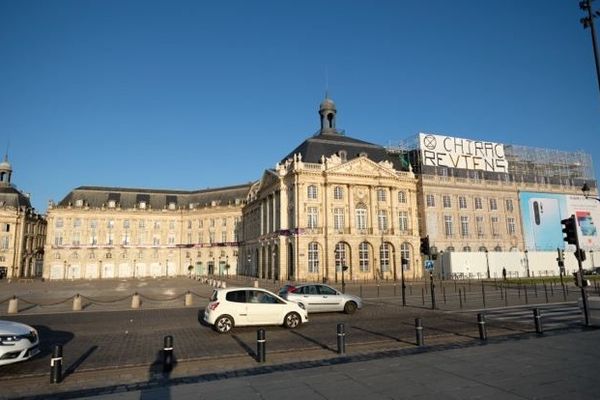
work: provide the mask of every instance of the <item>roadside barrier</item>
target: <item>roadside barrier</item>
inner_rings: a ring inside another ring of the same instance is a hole
[[[543,330],[541,317],[540,310],[536,307],[533,311],[534,320],[536,333],[540,335],[543,334]]]
[[[337,326],[337,350],[338,354],[345,354],[345,350],[346,346],[345,341],[345,327],[343,323],[338,323]]]
[[[8,314],[14,314],[18,313],[18,298],[15,296],[14,296],[10,299],[8,307]]]
[[[477,319],[478,323],[480,340],[485,341],[487,340],[487,331],[485,319],[485,315],[481,313],[477,313]]]
[[[132,297],[131,307],[132,309],[136,309],[140,308],[141,302],[139,294],[136,291]]]
[[[261,328],[257,330],[257,362],[262,363],[266,362],[266,339],[265,330]]]
[[[173,337],[170,335],[164,337],[163,345],[163,372],[168,372],[172,371],[173,365]]]
[[[74,296],[73,301],[73,311],[81,311],[82,309],[82,302],[79,293],[78,293]]]
[[[63,377],[62,374],[63,347],[63,346],[59,344],[54,347],[51,360],[50,361],[50,369],[51,367],[50,376],[50,383],[54,384],[61,382]]]
[[[422,322],[421,318],[416,318],[415,320],[416,340],[416,345],[419,346],[424,346],[423,329]]]

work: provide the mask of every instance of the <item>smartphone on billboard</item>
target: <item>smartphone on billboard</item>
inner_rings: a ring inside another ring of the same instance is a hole
[[[579,228],[579,237],[580,245],[584,248],[588,248],[597,247],[599,240],[597,228],[595,225],[590,211],[576,211],[575,214],[577,220],[577,224]]]
[[[536,250],[554,250],[563,246],[563,242],[559,204],[558,199],[548,198],[530,198],[529,203],[530,219],[533,236],[534,246]]]

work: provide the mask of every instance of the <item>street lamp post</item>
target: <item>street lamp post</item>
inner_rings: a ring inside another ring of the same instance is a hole
[[[486,258],[487,274],[487,279],[489,279],[491,278],[490,273],[489,258],[488,251],[486,248],[485,253]]]
[[[406,300],[405,289],[406,287],[404,277],[404,271],[406,268],[408,264],[408,259],[404,258],[401,258],[401,281],[402,301],[402,305],[406,307]]]
[[[442,250],[440,250],[439,255],[441,263],[441,278],[442,282],[445,278],[444,263],[444,251]]]
[[[594,24],[594,18],[600,16],[600,12],[592,10],[591,4],[593,0],[584,0],[579,2],[579,6],[581,10],[587,11],[587,16],[580,19],[580,21],[585,29],[590,27],[592,39],[592,43],[595,62],[598,85],[600,90],[600,66],[595,29]]]
[[[526,270],[527,276],[529,279],[530,275],[530,269],[528,257],[528,251],[526,248],[524,251],[525,258]]]

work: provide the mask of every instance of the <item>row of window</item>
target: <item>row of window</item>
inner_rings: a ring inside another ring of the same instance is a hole
[[[138,228],[146,228],[147,223],[155,229],[160,229],[161,227],[162,220],[148,221],[141,219],[137,221]],[[132,221],[128,219],[124,219],[121,226],[125,229],[130,229],[132,226],[132,222],[136,225],[136,220]],[[83,221],[81,218],[73,218],[73,228],[78,228],[82,227]],[[88,221],[88,227],[95,230],[98,226],[98,219],[92,219]],[[55,221],[55,228],[64,228],[64,219],[59,217]],[[218,225],[219,219],[212,218],[207,221],[209,227],[214,227]],[[115,220],[111,219],[106,221],[106,227],[112,230],[115,226]],[[168,223],[169,229],[176,229],[176,220],[169,220]],[[226,227],[228,218],[220,218],[220,226]],[[204,220],[197,220],[197,228],[204,228]],[[187,229],[193,229],[193,220],[187,220]],[[233,224],[237,225],[240,221],[240,217],[236,217]]]
[[[470,237],[470,220],[468,216],[460,216],[460,237]],[[454,236],[454,221],[453,216],[445,215],[444,218],[444,232],[446,237],[450,237]],[[475,216],[475,230],[477,237],[485,237],[485,221],[483,216]],[[490,216],[490,232],[493,237],[497,237],[500,236],[499,225],[499,217],[495,216]],[[506,217],[506,233],[511,236],[516,235],[516,223],[514,217]]]
[[[368,214],[366,206],[360,203],[355,210],[355,218],[356,228],[360,230],[368,229]],[[333,215],[334,229],[339,230],[346,228],[345,219],[345,212],[344,208],[333,208]],[[307,207],[307,226],[310,230],[319,227],[319,215],[317,207]],[[400,211],[397,213],[398,223],[398,229],[401,231],[405,231],[409,230],[409,216],[407,211]],[[378,230],[385,230],[389,229],[388,220],[388,212],[385,210],[380,210],[377,212]]]
[[[373,265],[373,260],[372,247],[370,243],[365,241],[359,244],[357,250],[359,271],[365,273],[370,272]],[[308,273],[319,273],[321,254],[321,250],[318,242],[312,242],[308,244]],[[350,260],[349,254],[350,250],[348,245],[340,242],[336,244],[334,252],[335,258],[335,265],[338,272],[342,272],[342,267],[347,265]],[[392,265],[391,255],[392,253],[392,246],[388,243],[384,243],[379,246],[379,261],[378,266],[380,272],[389,272]],[[400,257],[410,260],[410,244],[405,242],[400,245]],[[407,266],[410,268],[410,261]]]
[[[318,199],[318,185],[309,185],[307,188],[307,198],[313,200]],[[334,200],[344,200],[344,188],[341,186],[335,186],[333,190]],[[388,189],[380,188],[376,190],[377,201],[382,202],[387,201]],[[407,195],[405,191],[398,191],[397,193],[398,203],[407,203]]]
[[[137,240],[136,245],[146,245],[151,244],[157,246],[161,244],[161,234],[152,234],[150,243],[146,232],[140,232],[137,236]],[[237,231],[232,234],[228,232],[221,232],[221,242],[227,242],[232,237],[234,242],[238,242],[238,236]],[[82,244],[82,236],[80,232],[72,232],[71,245],[78,246]],[[61,246],[64,244],[63,233],[57,230],[54,236],[54,246]],[[132,245],[132,240],[131,235],[126,231],[121,236],[120,244],[125,245]],[[89,236],[87,242],[91,245],[99,245],[98,234],[93,231]],[[113,245],[116,243],[115,236],[112,232],[108,232],[104,244],[109,245]],[[167,236],[167,245],[177,245],[175,235],[171,234]],[[208,243],[217,243],[215,232],[209,232],[208,239]],[[204,236],[202,232],[198,232],[196,243],[204,243]],[[192,233],[188,233],[186,244],[194,244]]]
[[[473,208],[476,210],[483,210],[483,201],[481,197],[473,197]],[[426,207],[435,207],[436,201],[435,195],[431,194],[426,194]],[[442,206],[445,208],[452,208],[452,203],[450,195],[442,195]],[[458,196],[458,205],[459,209],[468,209],[467,198],[464,196]],[[505,210],[508,212],[513,212],[514,210],[513,199],[505,199]],[[489,210],[492,211],[498,210],[497,199],[493,198],[489,198]]]
[[[216,256],[220,262],[223,259],[228,260],[229,258],[225,251],[221,251],[218,255],[211,250],[207,254],[208,258],[214,261]],[[133,255],[137,260],[143,260],[145,256],[145,253],[143,249],[139,249],[136,254]],[[104,258],[109,259],[113,259],[113,252],[108,251],[100,255]],[[97,259],[97,254],[93,250],[86,254],[89,259]],[[124,250],[120,255],[122,259],[129,259],[132,255]],[[152,249],[151,256],[156,259],[159,257],[159,249]],[[79,259],[80,255],[76,250],[68,256],[72,259]],[[57,252],[53,255],[56,260],[60,260],[62,258],[61,253]],[[202,252],[198,251],[196,256],[198,259],[202,258]],[[191,253],[186,251],[186,258],[191,260]],[[170,250],[168,257],[171,260],[174,255]],[[237,252],[234,252],[233,256],[237,256]]]

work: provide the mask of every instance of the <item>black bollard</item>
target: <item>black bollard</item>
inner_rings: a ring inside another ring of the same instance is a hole
[[[266,341],[265,330],[261,328],[257,330],[257,362],[262,363],[266,361]]]
[[[168,372],[172,371],[173,365],[173,337],[169,335],[164,337],[163,356],[163,372]]]
[[[416,341],[417,346],[421,346],[424,345],[423,330],[423,328],[421,318],[415,318]]]
[[[481,313],[478,313],[477,316],[479,331],[479,335],[481,340],[483,341],[487,340],[487,329],[485,325],[486,324],[485,319],[485,315]]]
[[[535,308],[533,311],[535,326],[536,333],[541,335],[542,333],[543,335],[543,330],[542,325],[541,316],[540,312],[538,308]]]
[[[60,383],[62,380],[62,369],[63,349],[62,345],[59,344],[54,347],[50,364],[51,368],[50,383]]]
[[[337,349],[338,354],[345,354],[345,327],[343,323],[338,323],[337,326]]]
[[[458,289],[458,294],[460,309],[464,308],[463,307],[462,296],[461,289]]]

